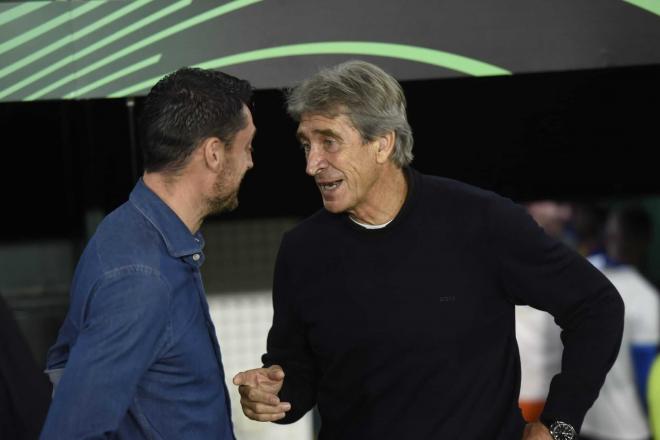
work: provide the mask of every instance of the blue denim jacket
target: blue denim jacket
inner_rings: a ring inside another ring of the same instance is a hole
[[[71,289],[70,307],[55,344],[48,353],[47,371],[64,369],[40,439],[92,439],[109,438],[134,439],[234,439],[228,394],[225,385],[220,351],[206,301],[199,270],[204,260],[202,234],[193,235],[173,211],[139,180],[128,201],[105,218],[88,244],[77,266]]]

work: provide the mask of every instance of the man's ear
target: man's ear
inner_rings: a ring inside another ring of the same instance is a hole
[[[202,140],[200,147],[204,162],[207,167],[215,171],[219,171],[222,166],[224,158],[226,146],[218,137],[210,137]]]
[[[378,147],[377,152],[376,158],[378,163],[384,163],[388,161],[394,150],[395,140],[396,139],[394,131],[390,131],[376,139]]]

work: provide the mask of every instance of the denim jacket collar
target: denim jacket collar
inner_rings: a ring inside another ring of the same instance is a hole
[[[156,229],[162,237],[171,256],[179,258],[198,254],[203,256],[202,251],[204,244],[204,240],[200,231],[193,235],[183,222],[169,206],[144,184],[142,177],[140,178],[130,195],[129,200],[135,207]],[[202,260],[197,257],[196,262],[201,265]]]

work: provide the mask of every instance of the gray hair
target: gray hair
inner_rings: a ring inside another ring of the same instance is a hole
[[[303,114],[320,114],[333,117],[343,114],[347,116],[366,142],[370,142],[390,131],[395,132],[395,144],[391,160],[400,167],[408,165],[412,160],[413,135],[406,116],[406,100],[400,84],[391,76],[375,65],[362,61],[349,61],[330,68],[325,68],[287,92],[287,111],[298,122]]]

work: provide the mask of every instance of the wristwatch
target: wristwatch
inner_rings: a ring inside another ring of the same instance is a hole
[[[554,440],[577,440],[577,434],[574,428],[569,424],[565,422],[555,420],[553,421],[543,421],[544,425],[549,429],[550,433]]]

